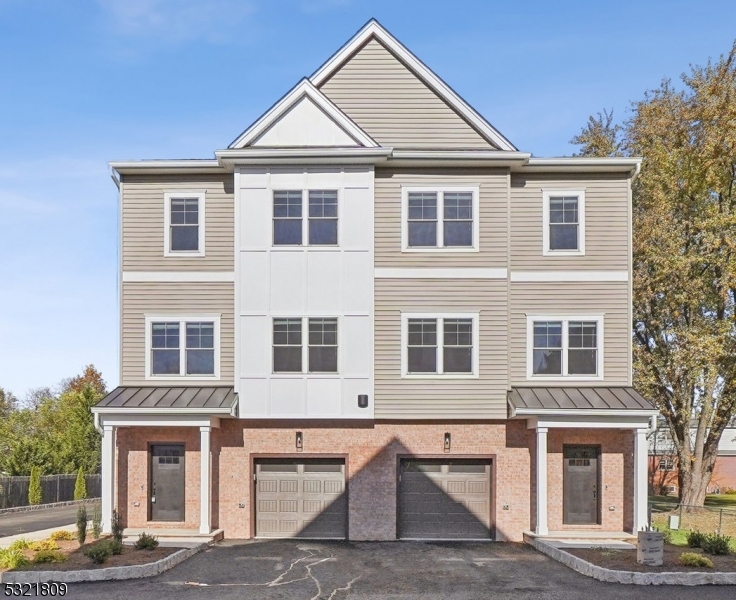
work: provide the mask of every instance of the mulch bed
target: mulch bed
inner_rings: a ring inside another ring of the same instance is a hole
[[[736,555],[718,556],[704,554],[702,550],[668,544],[664,544],[663,566],[647,566],[637,563],[636,558],[637,552],[635,548],[631,550],[595,549],[574,549],[564,548],[565,551],[594,564],[608,569],[643,572],[670,572],[674,571],[693,572],[736,572]],[[714,564],[712,569],[701,567],[690,567],[679,564],[679,556],[685,552],[692,552],[706,555]]]

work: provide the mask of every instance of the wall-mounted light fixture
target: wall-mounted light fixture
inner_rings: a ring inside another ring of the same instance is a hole
[[[297,431],[296,433],[295,440],[296,450],[300,453],[303,449],[303,435],[301,431]]]
[[[358,404],[359,408],[367,408],[368,406],[368,395],[364,394],[360,394],[359,396],[358,394]]]
[[[446,452],[450,452],[451,446],[451,435],[449,432],[445,432],[444,437],[444,451]]]

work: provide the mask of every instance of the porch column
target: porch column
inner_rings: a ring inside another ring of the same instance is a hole
[[[201,462],[200,471],[200,533],[207,534],[211,533],[211,506],[210,499],[211,495],[210,456],[210,438],[211,426],[200,426],[200,458]]]
[[[547,473],[547,438],[548,428],[544,427],[536,427],[536,435],[537,453],[536,460],[536,535],[548,535],[548,513],[547,498],[548,494]]]
[[[648,524],[648,446],[646,437],[647,429],[641,428],[635,430],[634,435],[634,514],[634,532],[646,529]]]
[[[105,533],[111,533],[112,514],[114,509],[115,469],[114,427],[109,425],[103,425],[102,441],[101,464],[101,501],[102,531]]]

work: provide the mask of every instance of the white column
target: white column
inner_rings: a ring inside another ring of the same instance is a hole
[[[112,515],[114,507],[115,454],[114,439],[114,426],[105,425],[103,428],[102,441],[101,466],[101,497],[102,529],[104,533],[111,533],[111,528]]]
[[[545,427],[536,427],[536,435],[537,448],[536,456],[536,535],[548,535],[548,508],[547,458],[547,437],[548,429]]]
[[[211,506],[210,499],[211,495],[210,458],[210,437],[211,427],[204,426],[200,428],[200,458],[201,462],[200,471],[200,533],[208,535],[211,531]]]
[[[648,446],[646,437],[647,429],[636,429],[634,434],[635,438],[634,459],[634,532],[646,529],[648,525]]]

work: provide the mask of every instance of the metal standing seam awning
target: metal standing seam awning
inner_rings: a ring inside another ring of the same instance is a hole
[[[116,388],[102,399],[93,407],[92,412],[98,414],[118,413],[123,414],[189,414],[230,416],[237,417],[237,403],[238,397],[233,387],[215,386],[208,387],[198,386],[171,386],[167,387],[121,386]]]
[[[653,416],[659,412],[652,404],[631,387],[612,387],[514,387],[508,392],[509,418],[519,417],[553,415],[600,416],[604,415]]]

